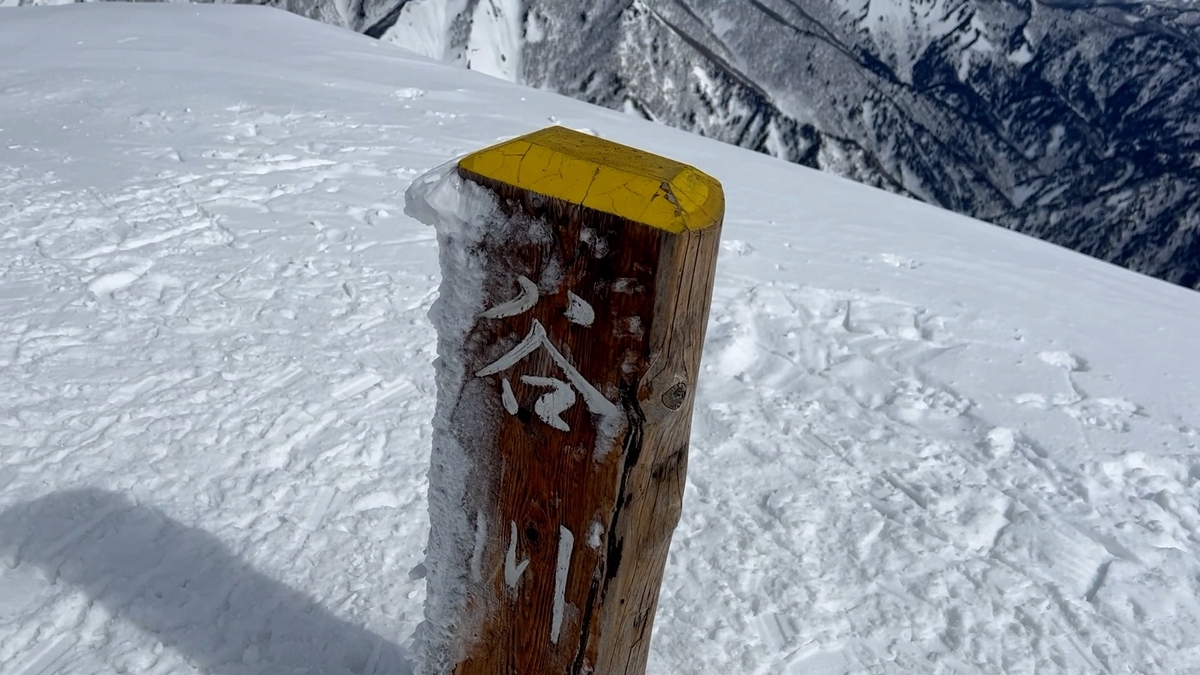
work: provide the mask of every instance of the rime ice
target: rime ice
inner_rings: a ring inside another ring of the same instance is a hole
[[[487,525],[481,514],[474,529],[461,508],[467,488],[468,451],[451,430],[452,404],[465,379],[473,376],[459,359],[464,338],[483,309],[483,265],[474,246],[483,239],[485,223],[498,216],[495,197],[481,187],[461,179],[450,162],[416,179],[405,194],[405,213],[435,227],[439,242],[439,258],[444,282],[429,315],[438,333],[438,359],[435,363],[435,377],[439,396],[434,418],[430,477],[429,510],[432,525],[427,557],[433,561],[471,559],[471,575],[479,576],[478,562],[486,541]],[[427,674],[447,673],[455,659],[445,650],[466,610],[466,579],[453,574],[448,566],[434,564],[428,570],[422,666]]]

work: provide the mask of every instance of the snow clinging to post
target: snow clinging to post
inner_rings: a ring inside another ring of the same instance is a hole
[[[478,583],[482,578],[482,571],[481,569],[483,553],[486,545],[487,533],[487,522],[486,517],[481,510],[476,516],[476,525],[474,543],[474,548],[470,562],[470,571],[472,581]]]
[[[571,291],[567,291],[568,300],[569,304],[565,312],[566,318],[573,323],[586,327],[590,327],[593,323],[595,319],[595,312],[592,306],[580,297]]]
[[[602,542],[601,538],[604,532],[604,528],[599,522],[595,521],[589,526],[588,537],[588,546],[594,549],[598,549]]]
[[[443,280],[429,315],[438,335],[435,375],[438,392],[458,392],[471,374],[462,359],[464,341],[483,308],[484,266],[479,258],[478,245],[487,233],[487,223],[497,220],[498,209],[495,197],[483,187],[461,179],[453,162],[441,166],[414,180],[405,195],[405,214],[435,227],[439,242],[439,259]],[[471,465],[467,440],[456,434],[452,424],[454,398],[439,396],[433,419],[433,437],[429,483],[429,514],[432,525],[427,558],[434,561],[470,560],[469,574],[456,574],[446,566],[430,565],[427,581],[427,600],[425,608],[425,639],[421,645],[424,673],[449,673],[455,657],[448,651],[468,610],[466,584],[483,578],[482,562],[488,524],[481,513],[473,525],[462,507],[467,491],[467,467]]]

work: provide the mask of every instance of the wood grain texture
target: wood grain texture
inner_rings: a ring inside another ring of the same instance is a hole
[[[643,674],[670,539],[681,513],[693,398],[710,301],[720,233],[720,213],[712,227],[673,233],[489,179],[460,167],[458,173],[498,194],[506,220],[480,242],[479,259],[485,261],[485,307],[501,306],[522,294],[521,276],[537,285],[537,303],[512,316],[480,317],[467,337],[464,355],[468,373],[487,373],[464,382],[453,422],[459,442],[470,445],[469,491],[463,505],[470,520],[487,522],[486,534],[474,560],[434,561],[430,564],[459,566],[469,585],[454,675],[569,673]],[[554,400],[552,381],[573,381],[548,348],[537,348],[504,369],[492,365],[535,333],[537,324],[544,328],[548,344],[614,407],[610,434],[601,433],[605,418],[592,412],[578,385]],[[590,327],[569,318],[570,292],[595,310]],[[558,567],[565,534],[572,543],[564,580]],[[573,393],[576,401],[561,413],[561,422],[545,412],[561,407]],[[516,404],[504,403],[506,385]]]

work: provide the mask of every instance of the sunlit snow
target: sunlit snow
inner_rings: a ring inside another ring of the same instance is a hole
[[[945,211],[607,110],[447,66],[354,34],[259,6],[106,5],[0,9],[0,487],[0,674],[122,673],[231,675],[411,673],[424,606],[435,335],[427,314],[440,282],[435,231],[404,215],[404,192],[415,177],[464,153],[557,122],[694,164],[725,184],[728,207],[693,433],[683,517],[673,542],[654,633],[651,674],[1195,673],[1200,653],[1200,295]],[[520,579],[525,552],[517,543],[505,578]],[[488,523],[484,536],[511,537],[505,523]]]

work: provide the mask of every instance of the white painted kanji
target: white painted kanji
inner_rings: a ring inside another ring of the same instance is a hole
[[[619,414],[618,408],[610,401],[573,366],[550,341],[543,325],[535,319],[527,336],[518,344],[495,361],[474,373],[479,377],[485,377],[506,371],[539,349],[543,348],[566,377],[566,383],[581,395],[590,413],[606,419],[615,419]],[[553,386],[552,390],[543,396],[535,403],[534,410],[543,421],[560,430],[569,431],[569,426],[561,419],[561,415],[575,403],[575,394],[566,388],[570,395],[569,403],[563,388],[552,383],[562,381],[555,378],[539,377],[533,382],[523,378],[526,383],[536,386]],[[504,401],[506,410],[515,415],[508,401]],[[511,391],[510,384],[507,391]]]
[[[529,376],[522,376],[522,381],[532,386],[541,387],[548,387],[552,390],[538,399],[534,405],[534,411],[542,421],[561,431],[571,431],[568,423],[560,416],[576,403],[576,394],[568,383],[556,378],[552,378]]]
[[[506,554],[504,576],[506,584],[510,589],[515,590],[517,583],[529,564],[529,558],[519,563],[516,562],[516,551],[518,535],[517,525],[514,521],[510,521],[511,532],[510,533],[510,543]]]
[[[567,291],[568,302],[568,306],[564,313],[567,319],[573,323],[590,328],[595,319],[595,312],[592,306],[575,293]]]
[[[554,593],[554,602],[552,610],[551,642],[557,644],[561,630],[565,606],[565,595],[571,555],[574,547],[574,536],[571,530],[561,525],[556,570]]]
[[[501,379],[502,387],[502,403],[506,411],[511,415],[516,415],[519,410],[519,405],[517,401],[513,390],[508,378]]]
[[[481,313],[479,317],[491,319],[503,318],[520,315],[534,307],[539,299],[539,292],[536,284],[522,274],[517,280],[522,290],[521,294],[512,300],[507,301]]]

